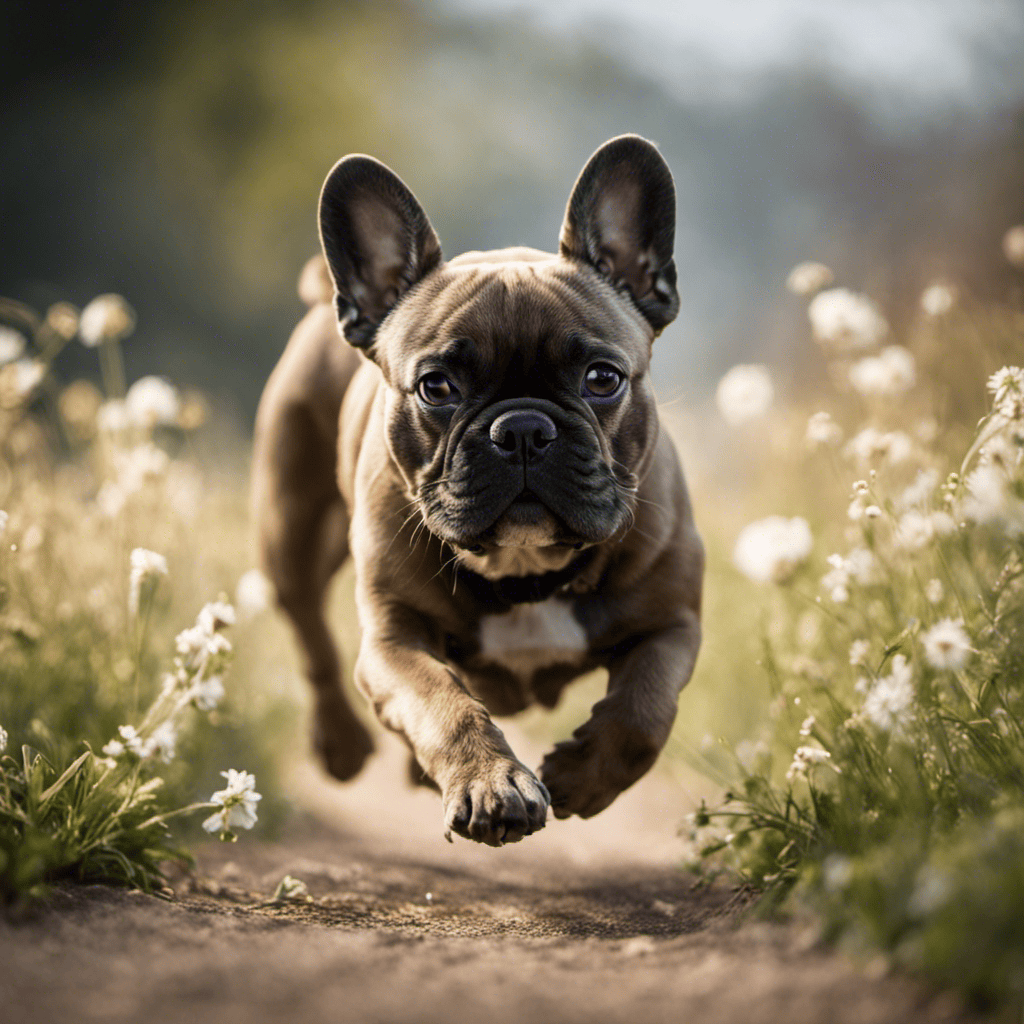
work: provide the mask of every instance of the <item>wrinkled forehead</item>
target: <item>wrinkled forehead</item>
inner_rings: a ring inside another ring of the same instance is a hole
[[[588,347],[612,346],[623,357],[630,373],[642,371],[649,361],[652,333],[638,311],[595,273],[553,256],[547,260],[448,264],[421,282],[389,317],[378,336],[378,355],[392,377],[403,378],[424,353],[447,350],[469,360],[479,355],[489,364],[506,365],[514,360],[526,369],[538,362],[582,357]]]

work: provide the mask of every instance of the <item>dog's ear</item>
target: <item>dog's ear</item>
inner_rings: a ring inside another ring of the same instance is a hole
[[[588,263],[617,287],[627,288],[638,309],[658,332],[675,318],[679,307],[673,251],[675,226],[675,188],[669,167],[653,144],[635,135],[624,135],[608,141],[595,152],[582,171],[570,196],[560,238],[560,253],[565,257]]]
[[[354,347],[370,348],[379,325],[407,290],[442,261],[440,242],[417,199],[398,177],[381,162],[365,155],[350,155],[337,163],[327,177],[321,193],[319,209],[320,238],[335,290],[334,301],[343,335]]]

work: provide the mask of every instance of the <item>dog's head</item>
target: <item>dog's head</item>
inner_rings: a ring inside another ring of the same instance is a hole
[[[387,167],[366,156],[350,156],[337,163],[325,182],[320,203],[321,240],[335,287],[335,303],[343,336],[377,363],[386,381],[387,437],[391,455],[429,530],[452,546],[469,566],[490,576],[557,570],[568,563],[575,550],[623,535],[631,523],[638,485],[652,456],[659,427],[649,375],[651,342],[679,310],[673,250],[676,198],[670,170],[653,145],[636,136],[622,136],[602,145],[583,169],[568,203],[557,256],[525,248],[465,254],[445,264],[436,234],[415,197]]]

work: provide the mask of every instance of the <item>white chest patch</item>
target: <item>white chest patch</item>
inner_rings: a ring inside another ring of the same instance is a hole
[[[527,680],[537,670],[553,664],[571,664],[582,660],[588,648],[585,630],[574,616],[569,602],[552,597],[543,602],[519,605],[504,614],[483,616],[480,621],[480,651],[485,659],[502,665]]]

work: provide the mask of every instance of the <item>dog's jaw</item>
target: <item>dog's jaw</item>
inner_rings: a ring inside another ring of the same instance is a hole
[[[458,551],[459,562],[479,575],[489,579],[499,579],[507,577],[519,577],[560,571],[566,567],[577,553],[573,548],[549,545],[543,546],[523,546],[497,547],[478,555],[468,551]]]
[[[467,568],[488,579],[534,575],[559,571],[567,566],[581,545],[566,543],[560,540],[561,529],[555,516],[539,502],[518,503],[514,502],[487,531],[487,542],[473,549],[459,549],[459,561]]]

